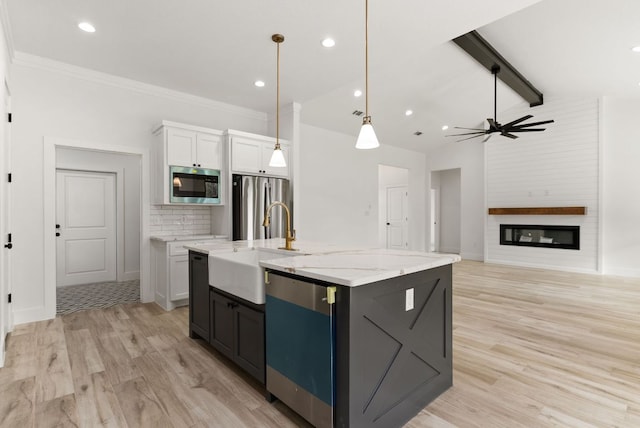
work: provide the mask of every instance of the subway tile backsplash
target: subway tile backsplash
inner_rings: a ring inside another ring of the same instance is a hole
[[[176,235],[204,235],[211,234],[211,211],[210,207],[189,206],[163,205],[152,205],[150,212],[150,234],[155,236]]]

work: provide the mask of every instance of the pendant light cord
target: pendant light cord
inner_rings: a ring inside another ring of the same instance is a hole
[[[368,76],[368,65],[369,61],[368,56],[368,0],[365,0],[365,116],[369,117],[368,109],[369,105],[368,98],[369,89]]]
[[[276,147],[280,149],[279,138],[279,115],[280,93],[280,41],[277,44],[277,94],[276,117]]]

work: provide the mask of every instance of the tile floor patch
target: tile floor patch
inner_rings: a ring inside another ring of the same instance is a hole
[[[135,303],[140,302],[140,297],[139,292],[140,284],[139,280],[122,282],[108,282],[58,287],[56,290],[56,311],[57,315],[68,314],[82,310],[98,308],[105,308],[124,303]]]

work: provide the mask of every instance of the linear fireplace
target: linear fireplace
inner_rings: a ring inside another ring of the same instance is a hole
[[[500,245],[511,245],[522,246],[541,247],[580,250],[580,226],[537,225],[518,225],[500,224]]]

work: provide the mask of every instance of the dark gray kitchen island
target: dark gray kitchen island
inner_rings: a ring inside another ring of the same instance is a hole
[[[452,263],[458,260],[457,256],[387,250],[364,251],[294,257],[260,262],[268,271],[266,287],[266,338],[267,390],[317,427],[400,427],[422,410],[425,406],[452,385],[452,304],[451,293]]]

